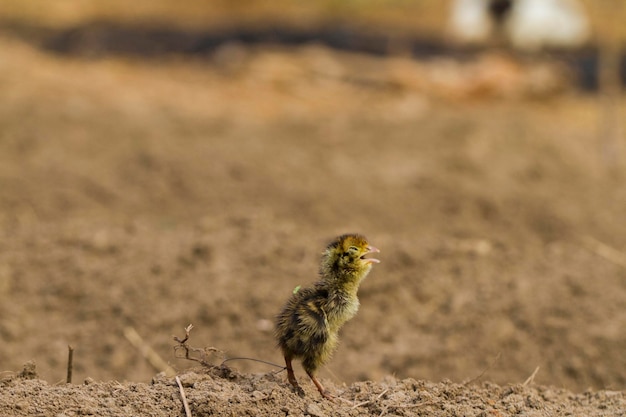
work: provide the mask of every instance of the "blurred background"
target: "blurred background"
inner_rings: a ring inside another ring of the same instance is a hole
[[[381,260],[360,289],[361,311],[343,330],[342,345],[320,375],[338,384],[393,375],[400,378],[521,383],[539,366],[535,382],[573,389],[624,389],[626,383],[626,207],[623,87],[625,80],[626,5],[620,0],[454,0],[186,1],[157,0],[55,1],[2,0],[0,8],[0,371],[18,371],[27,360],[35,359],[40,377],[51,382],[64,381],[68,344],[74,347],[74,379],[147,381],[166,366],[146,356],[138,346],[148,346],[170,366],[180,371],[195,364],[175,357],[172,338],[193,322],[190,345],[221,348],[227,357],[247,356],[282,364],[272,336],[272,320],[294,287],[315,281],[319,254],[329,239],[343,232],[361,232],[381,250]],[[246,360],[229,363],[244,372],[268,372],[276,369]]]

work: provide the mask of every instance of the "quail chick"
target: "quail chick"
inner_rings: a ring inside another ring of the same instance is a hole
[[[304,369],[322,396],[328,399],[334,398],[324,388],[315,376],[317,369],[329,360],[337,346],[339,329],[358,312],[359,304],[357,293],[360,283],[369,274],[373,263],[379,263],[378,259],[364,257],[379,250],[369,244],[365,237],[357,234],[345,234],[334,239],[326,248],[322,255],[319,270],[320,280],[311,287],[301,289],[297,287],[275,320],[275,336],[284,356],[289,381],[299,394],[304,394],[295,377],[292,365],[292,359],[300,359]]]

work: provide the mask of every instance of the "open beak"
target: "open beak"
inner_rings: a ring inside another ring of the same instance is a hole
[[[371,253],[378,253],[381,251],[375,247],[371,246],[369,246],[367,247],[367,251],[363,256],[362,254],[361,259],[362,259],[369,262],[367,263],[380,263],[380,260],[373,258],[365,258],[365,256]]]

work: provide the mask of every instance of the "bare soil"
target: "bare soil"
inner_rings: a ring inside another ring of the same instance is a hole
[[[592,416],[623,416],[626,412],[626,394],[622,391],[591,391],[575,394],[566,390],[542,386],[512,385],[503,387],[490,383],[469,386],[448,381],[432,382],[410,378],[400,380],[391,377],[379,382],[364,381],[338,387],[331,383],[328,387],[341,396],[332,401],[322,399],[312,386],[305,387],[306,397],[299,397],[286,387],[283,379],[273,374],[240,374],[226,368],[206,368],[182,373],[177,380],[159,375],[149,384],[144,383],[96,382],[89,380],[83,385],[64,385],[52,386],[40,380],[21,377],[1,382],[0,414],[10,416],[78,416],[82,415],[115,416],[143,415],[148,416],[162,416],[185,415],[185,401],[191,416],[304,416],[321,417],[328,416],[351,417],[361,415],[386,416],[502,416],[513,415],[536,416],[577,415]]]
[[[56,55],[2,36],[0,68],[0,332],[0,415],[183,415],[180,391],[172,376],[153,376],[163,369],[127,336],[133,331],[180,375],[193,415],[602,415],[625,415],[626,372],[626,195],[623,145],[602,139],[602,114],[596,97],[572,92],[559,68],[528,65],[490,55],[461,64],[445,59],[426,62],[340,53],[315,45],[295,48],[225,46],[209,59],[102,57],[93,60]],[[297,367],[308,395],[303,399],[292,393],[280,369],[250,360],[230,361],[227,368],[192,368],[193,363],[175,357],[173,337],[193,322],[192,345],[224,349],[226,357],[250,357],[281,364],[271,333],[272,318],[294,287],[315,281],[319,252],[330,238],[344,232],[362,232],[381,250],[380,261],[360,289],[361,311],[343,330],[341,348],[319,376],[343,401],[323,402]],[[74,347],[74,384],[64,384],[68,344]],[[24,362],[37,361],[36,374],[19,375]]]

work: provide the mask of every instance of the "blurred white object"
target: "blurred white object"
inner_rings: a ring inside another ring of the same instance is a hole
[[[503,37],[516,48],[535,50],[544,47],[574,47],[582,45],[589,38],[590,32],[589,24],[583,8],[577,0],[510,0],[510,8],[501,8],[502,4],[508,2],[501,0],[454,0],[450,17],[450,29],[454,37],[464,42],[473,43],[487,42],[490,38]]]
[[[583,9],[577,1],[573,0],[516,0],[510,17],[507,23],[507,30],[510,40],[514,46],[523,49],[539,49],[546,46],[557,47],[574,47],[582,45],[589,37],[589,25]]]
[[[451,33],[458,39],[467,43],[479,43],[486,42],[492,34],[494,23],[489,12],[489,0],[455,0],[452,6],[449,25]]]

